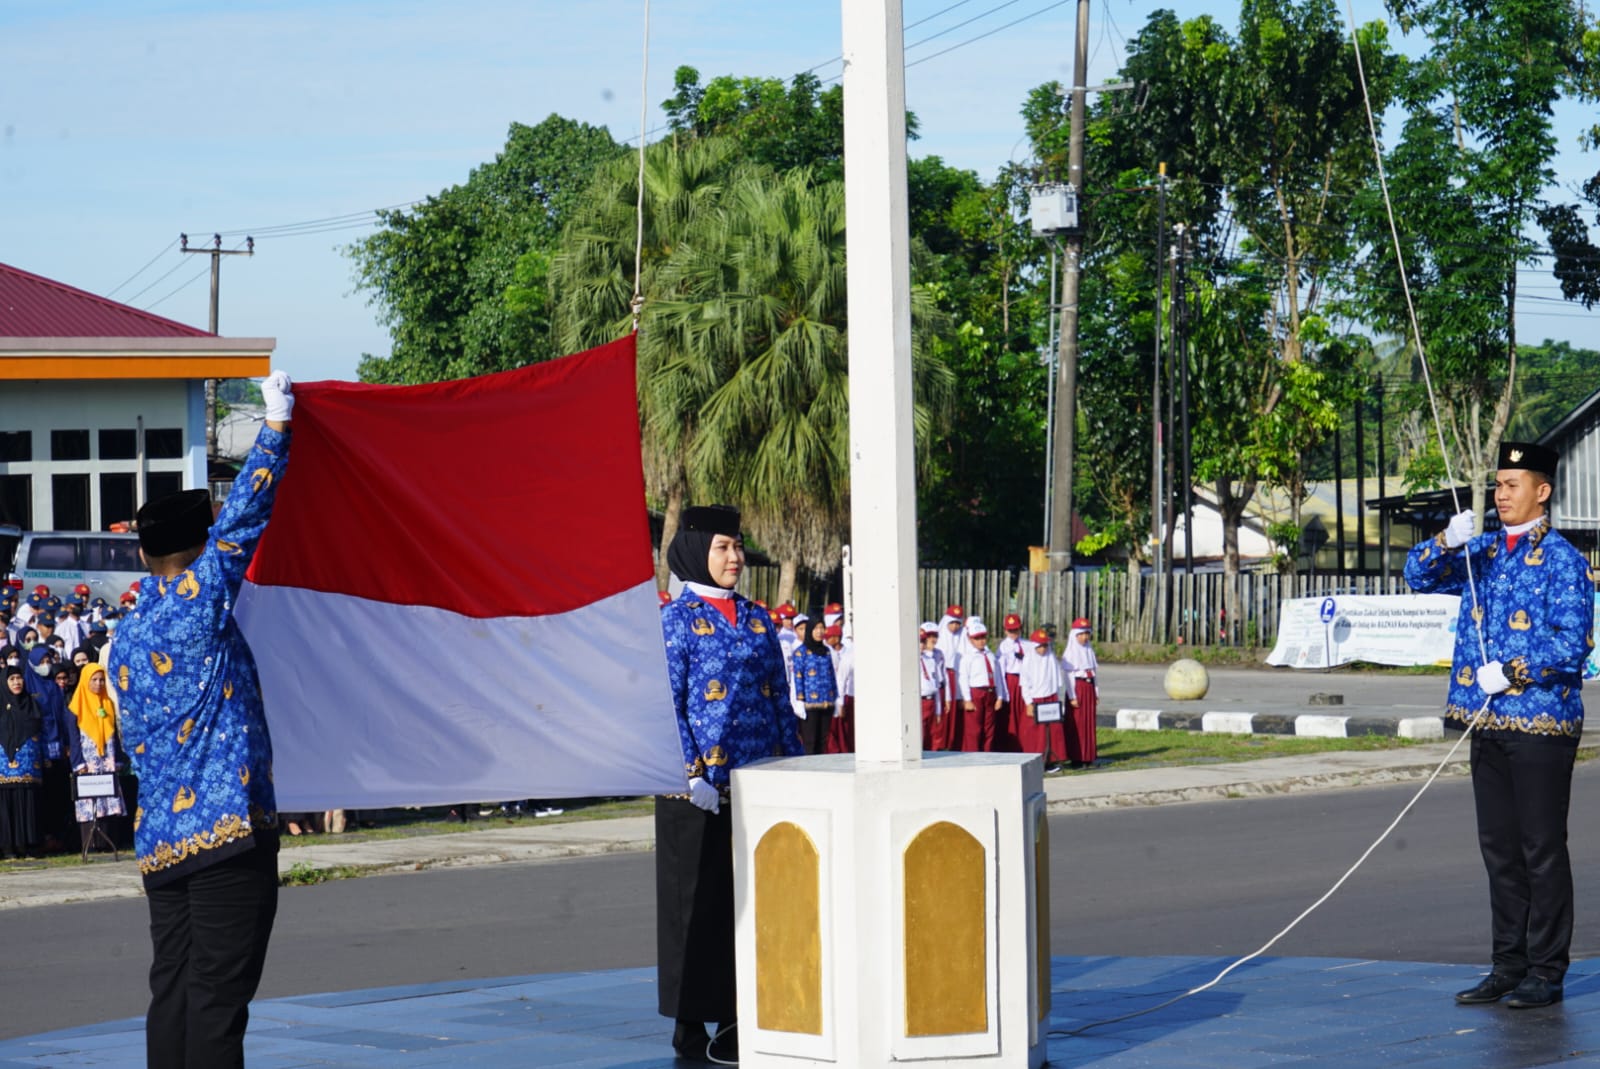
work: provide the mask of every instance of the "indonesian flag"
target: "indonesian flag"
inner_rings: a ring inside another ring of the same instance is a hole
[[[297,385],[290,463],[239,597],[236,616],[257,662],[274,748],[274,778],[279,807],[291,811],[673,792],[687,789],[665,665],[640,458],[632,337],[581,354],[475,379],[406,387],[330,382]]]

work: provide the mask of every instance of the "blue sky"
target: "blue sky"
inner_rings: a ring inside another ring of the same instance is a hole
[[[0,0],[0,260],[201,327],[207,320],[206,258],[176,252],[180,231],[200,245],[220,230],[229,249],[253,232],[258,255],[223,261],[220,322],[223,334],[278,338],[278,364],[300,379],[352,378],[361,352],[387,352],[387,335],[354,283],[341,247],[368,230],[360,212],[414,200],[455,183],[500,149],[511,121],[537,122],[552,112],[607,126],[619,140],[638,135],[643,0],[398,2],[249,2]],[[1030,87],[1053,78],[1069,80],[1075,3],[1046,0],[904,0],[908,43],[939,35],[909,52],[907,94],[924,134],[912,149],[988,175],[1023,147],[1018,107]],[[650,123],[656,126],[677,65],[694,65],[707,77],[723,73],[782,76],[816,66],[824,79],[838,73],[839,7],[815,0],[651,0]],[[1093,7],[1091,82],[1107,80],[1121,59],[1125,43],[1158,5],[1188,17],[1210,10],[1232,24],[1236,3],[1096,1]],[[1600,344],[1600,313],[1533,299],[1523,306],[1522,336]],[[1560,179],[1572,185],[1600,167],[1576,142],[1582,109],[1562,110]],[[1531,298],[1558,294],[1548,275],[1523,277]],[[1357,17],[1378,17],[1377,0],[1358,0]],[[282,230],[315,219],[327,224]]]

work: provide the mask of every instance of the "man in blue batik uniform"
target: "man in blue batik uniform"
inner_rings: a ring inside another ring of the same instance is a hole
[[[271,750],[254,660],[232,614],[237,595],[287,465],[292,394],[288,375],[276,371],[262,385],[268,418],[215,522],[208,490],[189,490],[146,504],[137,515],[141,554],[152,575],[141,581],[137,607],[117,631],[109,672],[115,688],[123,740],[139,780],[135,850],[149,901],[154,958],[150,974],[152,997],[146,1020],[147,1060],[150,1067],[241,1067],[249,1003],[259,982],[277,905],[278,824],[271,774]]]
[[[1573,928],[1573,885],[1567,845],[1567,823],[1574,758],[1583,723],[1582,667],[1593,643],[1594,585],[1586,560],[1551,525],[1546,511],[1558,460],[1554,451],[1531,443],[1502,444],[1494,494],[1502,530],[1473,537],[1473,513],[1461,512],[1440,535],[1413,548],[1404,573],[1413,590],[1462,595],[1446,717],[1447,723],[1473,730],[1471,762],[1480,847],[1489,876],[1492,923],[1492,971],[1481,983],[1455,996],[1461,1004],[1493,1003],[1510,993],[1510,1007],[1542,1007],[1560,1001]]]
[[[731,808],[727,804],[731,770],[763,758],[802,754],[789,701],[788,680],[775,625],[767,611],[734,593],[744,562],[738,511],[727,507],[685,508],[667,558],[672,571],[686,583],[680,597],[662,607],[662,622],[670,682],[690,790],[688,795],[656,799],[656,828],[659,1013],[675,1020],[674,1049],[687,1059],[737,1061]],[[704,1027],[707,1021],[721,1024],[714,1042]]]

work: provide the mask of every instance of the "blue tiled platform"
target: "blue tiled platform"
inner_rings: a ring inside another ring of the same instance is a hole
[[[1209,980],[1232,959],[1060,957],[1053,960],[1051,1066],[1093,1066],[1099,1069],[1251,1069],[1262,1066],[1370,1067],[1403,1065],[1415,1069],[1513,1069],[1600,1064],[1600,962],[1579,962],[1568,975],[1564,1004],[1541,1010],[1454,1006],[1450,995],[1476,981],[1480,970],[1462,966],[1329,959],[1261,958],[1233,972],[1219,986],[1159,1011],[1068,1035],[1060,1035],[1160,1003]],[[505,1069],[541,1066],[673,1069],[666,1022],[655,1014],[655,970],[646,969],[518,977],[302,996],[255,1003],[246,1051],[250,1069],[417,1069],[448,1066]],[[132,1019],[0,1042],[0,1069],[140,1069],[143,1065],[142,1021]]]

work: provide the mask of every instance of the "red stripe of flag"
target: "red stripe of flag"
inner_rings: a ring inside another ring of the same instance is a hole
[[[247,575],[260,586],[290,586],[396,604],[432,606],[475,618],[563,613],[645,582],[652,573],[651,544],[644,496],[635,387],[635,344],[632,336],[572,356],[478,378],[418,386],[381,386],[336,382],[297,384],[290,460],[270,521]]]

